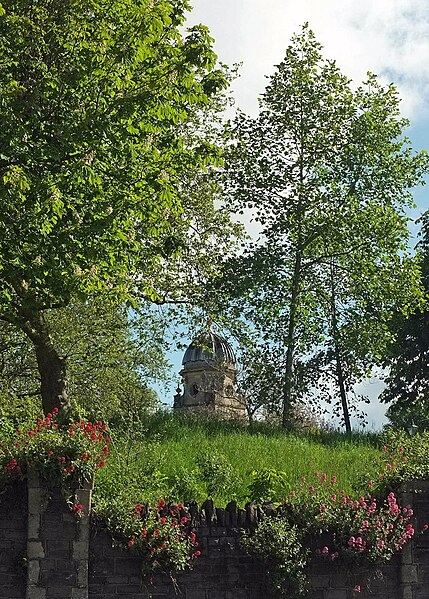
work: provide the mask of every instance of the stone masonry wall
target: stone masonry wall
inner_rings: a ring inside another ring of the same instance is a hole
[[[24,599],[26,588],[26,574],[25,565],[27,538],[27,490],[25,484],[16,484],[0,492],[0,599]]]
[[[249,506],[247,510],[239,510],[233,502],[225,509],[215,509],[211,502],[206,502],[202,508],[191,507],[190,512],[196,526],[202,554],[192,571],[178,575],[176,588],[170,579],[157,576],[152,585],[148,584],[141,575],[141,559],[128,550],[117,547],[109,534],[99,523],[93,522],[90,530],[89,512],[91,488],[78,490],[76,499],[84,505],[83,517],[79,518],[72,514],[59,491],[40,486],[37,477],[31,477],[27,484],[17,483],[0,494],[0,599],[172,599],[178,597],[185,599],[269,599],[264,586],[264,572],[261,563],[241,551],[239,545],[239,529],[252,527],[260,516],[258,509]],[[404,552],[381,570],[350,572],[340,563],[325,561],[321,558],[314,560],[311,567],[312,590],[311,599],[399,599],[429,599],[429,535],[417,537]],[[417,517],[417,531],[429,520],[429,482],[408,483],[404,491],[402,503],[412,506]],[[354,584],[359,584],[362,590],[359,596],[353,593]]]

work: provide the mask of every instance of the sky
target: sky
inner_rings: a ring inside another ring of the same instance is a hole
[[[377,74],[384,83],[394,83],[398,88],[403,116],[409,119],[411,125],[407,133],[415,149],[429,148],[429,0],[298,0],[206,0],[190,0],[193,7],[188,19],[187,26],[202,23],[208,27],[214,40],[214,48],[220,60],[229,65],[240,62],[239,76],[232,88],[236,106],[249,115],[256,116],[258,109],[258,99],[267,84],[267,77],[273,73],[276,65],[283,59],[292,35],[300,30],[301,25],[307,22],[324,48],[324,57],[335,60],[343,73],[357,85],[365,78],[368,71]],[[381,388],[380,380],[374,379],[362,384],[359,390],[372,398],[371,406],[365,406],[370,426],[377,428],[386,421],[383,417],[385,407],[378,404],[376,398]],[[414,192],[417,208],[409,213],[411,218],[416,218],[425,210],[429,209],[429,187]],[[410,230],[415,234],[419,228],[411,223]]]

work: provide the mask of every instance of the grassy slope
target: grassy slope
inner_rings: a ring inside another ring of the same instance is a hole
[[[113,431],[113,443],[108,468],[99,472],[96,487],[96,500],[101,501],[119,501],[129,503],[130,507],[143,500],[151,501],[161,496],[178,501],[203,500],[210,495],[220,507],[233,498],[243,505],[249,497],[248,486],[252,480],[251,473],[253,469],[271,468],[285,472],[291,488],[301,476],[314,477],[314,471],[326,472],[329,477],[335,475],[338,480],[338,488],[357,493],[367,491],[366,483],[370,479],[377,479],[380,452],[377,448],[377,439],[370,435],[358,435],[349,440],[339,433],[288,434],[280,429],[261,425],[250,428],[238,424],[208,420],[191,420],[164,413],[153,416],[137,428],[125,427]]]

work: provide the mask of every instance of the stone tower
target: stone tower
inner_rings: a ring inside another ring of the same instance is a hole
[[[174,409],[181,412],[204,413],[210,412],[230,418],[239,419],[247,419],[244,401],[236,391],[236,361],[233,349],[226,340],[211,331],[208,331],[190,344],[185,353],[182,362],[183,367],[180,373],[183,385],[183,391],[178,387],[174,400]]]

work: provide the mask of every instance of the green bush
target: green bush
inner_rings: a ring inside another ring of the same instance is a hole
[[[412,435],[403,430],[397,430],[389,428],[384,434],[381,440],[383,444],[381,458],[383,473],[387,486],[391,486],[407,480],[418,479],[429,479],[429,431],[419,433]]]
[[[212,498],[216,495],[226,495],[232,491],[234,480],[233,472],[230,464],[224,455],[215,451],[210,451],[198,457],[196,461],[200,474],[201,480],[205,483],[208,497]]]
[[[249,495],[250,500],[259,503],[266,501],[278,501],[279,498],[287,496],[290,489],[290,485],[288,482],[286,472],[276,470],[272,468],[264,468],[259,470],[253,470],[251,473],[252,480],[248,487]]]
[[[264,563],[266,579],[269,586],[282,596],[292,599],[296,599],[307,596],[309,585],[304,569],[308,562],[309,552],[302,546],[302,539],[299,529],[288,522],[286,518],[279,516],[267,518],[262,521],[253,534],[245,534],[242,538],[242,545],[246,551],[259,557]]]

